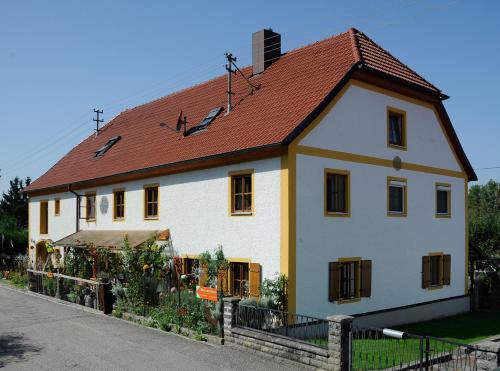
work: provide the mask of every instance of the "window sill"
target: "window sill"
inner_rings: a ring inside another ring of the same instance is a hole
[[[443,288],[445,286],[441,285],[437,285],[433,286],[430,286],[426,289],[429,291],[438,290]]]
[[[124,222],[125,220],[125,218],[113,218],[113,222]]]
[[[351,216],[350,212],[345,213],[341,212],[330,212],[326,211],[325,213],[325,217],[349,217]]]
[[[392,212],[390,210],[387,214],[388,217],[407,217],[407,213],[405,212]]]
[[[253,216],[253,212],[233,212],[229,215],[233,216],[237,216],[235,217],[242,216]]]
[[[337,301],[335,302],[338,304],[345,304],[356,303],[361,302],[361,298],[359,297],[355,298],[349,299],[340,299]]]
[[[386,146],[388,146],[388,148],[396,149],[398,150],[407,151],[407,146],[402,146],[394,144],[390,144],[390,143]]]
[[[96,222],[96,219],[94,218],[88,218],[86,219],[85,219],[87,223],[94,222]]]
[[[435,217],[438,218],[451,218],[451,214],[436,214]]]
[[[157,216],[155,217],[146,217],[145,216],[144,221],[158,221],[159,219],[159,217]]]

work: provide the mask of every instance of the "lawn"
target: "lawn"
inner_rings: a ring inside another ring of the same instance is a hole
[[[500,312],[478,312],[476,313],[468,313],[424,322],[394,327],[398,330],[421,336],[430,336],[441,338],[460,343],[470,344],[495,335],[500,334]],[[354,334],[353,345],[353,369],[380,369],[392,367],[418,361],[421,355],[421,341],[417,338],[410,338],[406,340],[402,340],[387,338],[379,338],[381,333],[365,332]],[[441,356],[457,348],[455,345],[441,341],[431,340],[429,357]]]

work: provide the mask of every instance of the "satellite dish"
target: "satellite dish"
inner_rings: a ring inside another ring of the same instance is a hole
[[[109,202],[107,196],[102,196],[100,199],[100,210],[102,214],[107,214],[107,213],[109,206]]]

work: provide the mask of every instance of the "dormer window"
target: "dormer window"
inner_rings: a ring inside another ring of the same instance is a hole
[[[217,107],[213,109],[212,109],[202,121],[202,122],[195,126],[189,129],[185,134],[185,136],[187,136],[199,131],[201,131],[207,128],[218,115],[222,112],[223,108],[221,107]]]
[[[96,151],[94,157],[97,158],[101,157],[114,145],[121,139],[121,136],[116,136],[111,138],[110,138],[105,145],[104,145]]]
[[[388,108],[388,120],[387,131],[388,147],[405,150],[407,145],[406,142],[406,112],[392,108]]]

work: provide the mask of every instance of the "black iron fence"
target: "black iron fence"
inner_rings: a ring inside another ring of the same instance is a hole
[[[30,291],[42,294],[88,307],[100,310],[106,313],[111,313],[114,298],[110,291],[111,284],[102,282],[73,277],[57,273],[46,272],[28,269],[28,288]]]
[[[492,351],[481,349],[472,345],[463,344],[436,337],[426,336],[420,336],[389,329],[365,328],[358,328],[353,325],[351,332],[351,370],[458,370],[463,371],[483,369],[493,369],[500,365],[500,355]]]
[[[329,325],[327,320],[308,316],[281,311],[251,306],[239,305],[236,314],[236,326],[238,327],[250,329],[285,337],[298,341],[324,348],[328,348],[328,329]]]

